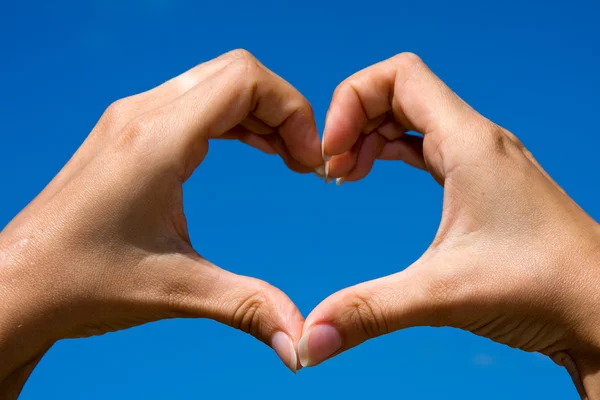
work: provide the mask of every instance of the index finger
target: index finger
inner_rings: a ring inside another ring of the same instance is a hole
[[[397,121],[407,129],[417,131],[425,135],[432,133],[449,124],[456,124],[465,111],[473,110],[439,79],[415,54],[403,53],[358,72],[340,84],[334,94],[327,117],[323,139],[324,154],[328,156],[340,155],[350,150],[357,141],[369,122],[391,111]]]
[[[159,119],[161,127],[170,129],[152,129],[154,146],[164,149],[169,153],[167,159],[177,162],[191,159],[194,168],[202,161],[208,148],[208,139],[220,137],[230,131],[251,115],[270,127],[281,136],[292,157],[305,166],[313,169],[323,164],[320,142],[311,106],[307,100],[290,84],[267,69],[250,54],[245,51],[237,50],[232,61],[206,78],[177,99],[160,109],[141,117],[137,124],[154,126]],[[164,139],[165,146],[156,146],[156,139]]]

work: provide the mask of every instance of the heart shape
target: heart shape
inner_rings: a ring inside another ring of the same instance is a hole
[[[28,343],[29,354],[17,353],[0,368],[0,378],[10,372],[11,365],[33,365],[54,341],[67,337],[90,336],[170,317],[208,317],[245,331],[272,346],[291,371],[319,363],[376,336],[412,326],[454,326],[524,350],[543,352],[578,376],[568,353],[581,354],[595,346],[595,322],[569,312],[589,305],[589,298],[580,294],[596,291],[586,275],[593,273],[598,235],[596,225],[551,179],[511,133],[483,117],[461,100],[414,54],[402,54],[359,72],[342,83],[333,94],[321,145],[310,105],[296,89],[268,70],[246,51],[235,51],[201,65],[152,90],[114,103],[105,113],[84,144],[46,189],[3,231],[0,242],[2,269],[19,294],[5,300],[5,319],[31,327],[7,344]],[[433,243],[421,258],[401,272],[337,292],[318,305],[305,320],[287,295],[264,282],[220,269],[201,257],[192,246],[183,209],[183,184],[207,155],[209,139],[237,139],[267,153],[279,154],[290,169],[301,173],[314,172],[340,184],[362,179],[369,173],[376,159],[400,160],[429,172],[444,188],[443,218]]]

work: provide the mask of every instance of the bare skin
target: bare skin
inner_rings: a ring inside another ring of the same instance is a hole
[[[321,144],[309,102],[296,90],[244,51],[235,51],[198,66],[152,90],[116,102],[106,112],[83,145],[49,186],[0,233],[0,398],[14,399],[44,353],[59,339],[96,335],[172,317],[209,318],[246,331],[273,348],[291,371],[319,363],[376,336],[412,326],[453,326],[514,347],[546,354],[569,371],[583,398],[600,399],[600,294],[600,227],[563,192],[512,134],[478,114],[447,87],[414,54],[402,54],[353,75],[340,85],[333,96]],[[376,159],[400,160],[429,172],[444,188],[443,216],[436,238],[426,253],[411,266],[396,274],[348,288],[325,299],[305,320],[286,294],[260,280],[233,274],[200,257],[201,243],[191,244],[182,203],[182,185],[206,156],[209,139],[237,139],[270,154],[279,154],[290,169],[300,173],[323,172],[323,159],[329,159],[327,173],[343,184],[367,177]],[[406,135],[408,130],[420,132],[422,136]]]
[[[312,366],[374,337],[411,326],[449,326],[463,329],[513,347],[545,354],[570,371],[582,397],[600,398],[600,318],[600,228],[545,172],[512,134],[478,114],[436,77],[418,57],[412,54],[401,54],[393,58],[358,72],[339,85],[333,97],[326,123],[323,142],[325,159],[329,159],[329,174],[341,183],[359,180],[367,175],[376,159],[400,160],[429,172],[444,188],[443,214],[438,233],[428,250],[412,265],[396,274],[342,290],[326,299],[307,317],[300,346],[300,358],[303,366]],[[405,135],[408,130],[421,133],[422,137]]]
[[[2,231],[0,238],[0,355],[0,399],[16,398],[36,363],[53,343],[63,338],[86,337],[171,317],[210,318],[250,333],[273,348],[292,372],[298,368],[296,345],[300,337],[304,320],[297,308],[284,293],[264,282],[225,271],[205,260],[192,247],[182,206],[182,184],[202,161],[208,150],[208,140],[214,138],[237,139],[272,154],[279,154],[293,171],[307,173],[322,165],[321,145],[310,105],[297,90],[267,69],[246,51],[234,51],[197,67],[148,92],[118,101],[108,109],[83,145],[49,186]]]

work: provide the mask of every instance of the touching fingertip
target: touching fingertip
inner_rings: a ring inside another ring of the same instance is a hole
[[[288,335],[283,332],[279,331],[273,335],[272,340],[271,346],[276,353],[282,361],[293,373],[297,373],[297,364],[298,364],[296,351],[292,341]]]
[[[303,367],[310,367],[321,363],[333,355],[342,348],[342,340],[340,335],[336,328],[328,324],[320,324],[309,328],[304,334],[301,339],[298,346],[300,362]]]
[[[321,144],[321,149],[322,157],[325,163],[326,163],[331,160],[332,157],[329,155],[325,154],[325,151],[324,142],[325,144],[324,135]]]
[[[314,172],[320,179],[323,179],[325,175],[325,170],[324,166],[319,166],[321,167],[317,167]]]

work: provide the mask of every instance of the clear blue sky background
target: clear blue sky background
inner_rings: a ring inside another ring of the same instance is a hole
[[[77,149],[106,107],[116,99],[150,88],[201,62],[240,46],[253,52],[262,62],[296,86],[313,104],[320,129],[335,86],[351,73],[402,51],[415,51],[457,92],[481,112],[516,133],[557,181],[597,220],[600,216],[598,165],[600,64],[600,3],[591,0],[423,1],[200,1],[185,0],[3,1],[0,6],[0,227],[4,225],[38,193]],[[315,399],[346,398],[505,399],[577,398],[567,374],[542,356],[520,352],[458,330],[421,328],[406,330],[372,341],[316,368],[292,375],[267,347],[245,334],[205,320],[172,320],[90,339],[59,342],[44,358],[24,390],[22,399],[185,399],[208,398]],[[442,189],[427,175],[399,163],[379,162],[367,180],[339,188],[325,185],[314,176],[297,176],[285,169],[282,161],[236,143],[215,143],[205,163],[186,185],[186,204],[193,240],[201,253],[223,268],[265,279],[288,293],[305,315],[326,296],[343,287],[403,269],[421,255],[433,237],[440,217]]]

